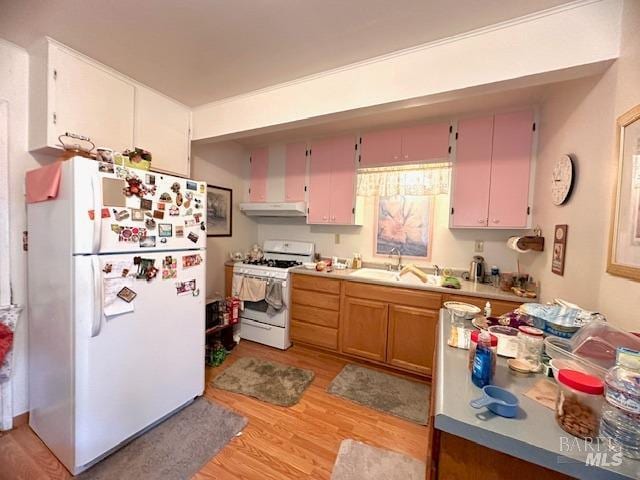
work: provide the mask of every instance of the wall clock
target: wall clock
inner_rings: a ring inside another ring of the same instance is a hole
[[[561,155],[554,164],[552,174],[552,191],[551,189],[553,203],[558,206],[564,204],[569,198],[572,192],[575,180],[574,169],[574,163],[572,159],[569,155]]]

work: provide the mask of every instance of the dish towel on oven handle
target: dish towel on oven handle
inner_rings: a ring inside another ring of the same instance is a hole
[[[285,306],[283,300],[283,295],[282,291],[283,285],[282,281],[276,280],[270,280],[267,286],[266,291],[265,300],[268,305],[267,314],[271,316],[276,314]]]
[[[242,301],[246,301],[257,302],[265,299],[266,289],[267,282],[265,280],[251,277],[244,277],[239,291],[238,298]]]

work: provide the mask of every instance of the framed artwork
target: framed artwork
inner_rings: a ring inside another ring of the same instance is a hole
[[[378,256],[388,256],[395,247],[403,257],[411,257],[423,260],[431,259],[432,248],[431,241],[433,225],[433,200],[431,196],[397,195],[399,196],[379,197],[377,203],[375,227],[375,239],[374,254]]]
[[[565,265],[566,247],[568,229],[568,225],[556,225],[554,231],[554,242],[552,254],[552,272],[563,277]]]
[[[206,206],[207,237],[230,237],[232,234],[232,208],[233,202],[232,189],[210,185],[207,185]]]
[[[640,105],[638,105],[619,117],[616,123],[616,147],[615,152],[618,168],[615,185],[609,235],[609,255],[607,263],[607,273],[640,281]]]

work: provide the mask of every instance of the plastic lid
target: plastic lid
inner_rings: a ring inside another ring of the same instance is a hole
[[[558,373],[558,381],[563,384],[568,386],[578,391],[595,395],[601,395],[604,390],[604,384],[598,377],[574,370],[566,369],[561,369]]]
[[[541,336],[543,335],[543,331],[537,328],[529,326],[522,326],[518,327],[519,331],[528,335],[535,336]]]
[[[473,330],[471,334],[471,340],[477,344],[481,331],[477,330]],[[498,342],[498,338],[495,335],[489,334],[490,336],[491,346],[497,346]]]
[[[622,347],[618,347],[616,355],[616,363],[633,370],[640,370],[640,352],[638,351]]]

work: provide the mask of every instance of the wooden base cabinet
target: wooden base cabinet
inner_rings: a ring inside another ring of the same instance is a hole
[[[389,308],[389,319],[387,345],[387,355],[386,362],[391,365],[425,375],[431,375],[433,367],[433,353],[435,346],[435,336],[439,313],[435,311],[392,304]]]
[[[348,297],[344,297],[342,305],[343,320],[341,327],[342,352],[367,359],[384,362],[386,358],[388,322],[388,303]]]

